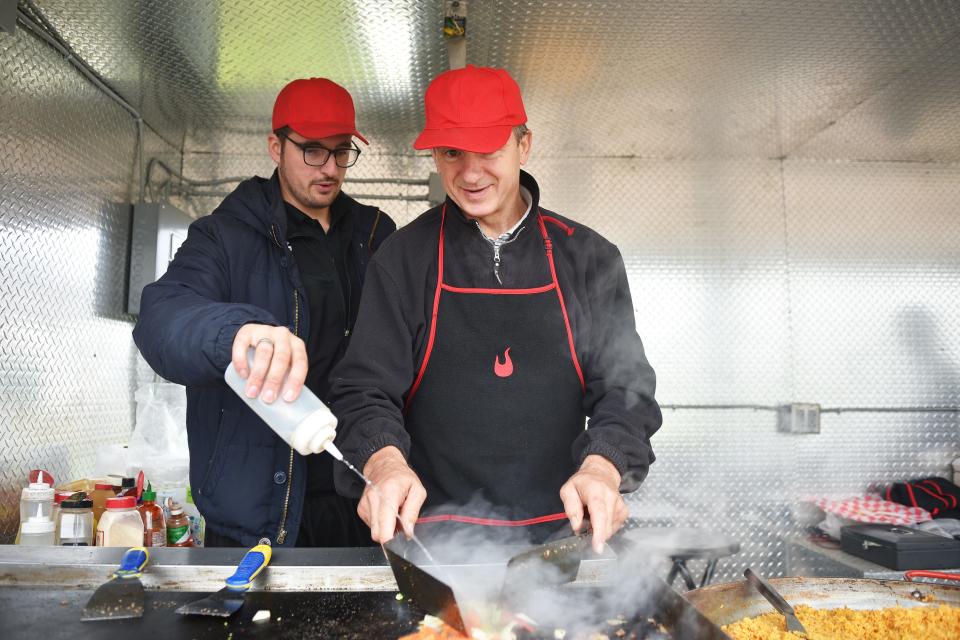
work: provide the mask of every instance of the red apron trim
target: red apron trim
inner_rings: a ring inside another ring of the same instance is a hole
[[[911,502],[911,506],[915,507],[919,506],[915,497],[912,486],[908,483],[905,483],[905,487],[909,496]]]
[[[438,314],[443,277],[444,253],[444,236],[443,229],[445,217],[446,204],[444,204],[441,214],[438,254],[438,275],[431,319],[429,336],[425,355],[417,376],[413,385],[408,393],[403,412],[407,411],[421,383],[426,370],[435,341]]]
[[[932,487],[937,493],[945,499],[951,500],[953,509],[957,507],[957,499],[955,496],[943,493],[943,490],[937,483],[930,479],[928,479],[921,482],[920,484],[928,485]]]
[[[474,288],[466,288],[456,287],[446,284],[441,284],[441,288],[445,291],[464,294],[520,295],[528,295],[542,293],[551,290],[557,285],[551,283],[540,287],[524,289],[496,289]]]
[[[545,216],[541,215],[544,221],[549,222],[562,228],[565,232],[567,236],[571,236],[574,232],[574,228],[567,225],[556,218],[549,216]]]
[[[566,330],[569,348],[573,364],[579,380],[582,392],[585,392],[585,381],[577,355],[568,314],[563,296],[557,277],[553,256],[552,243],[547,232],[544,220],[548,220],[564,229],[568,235],[572,235],[573,229],[554,218],[544,215],[538,210],[537,221],[546,246],[546,251],[552,280],[551,284],[532,289],[508,289],[504,290],[492,289],[464,289],[443,284],[444,247],[444,228],[446,204],[444,204],[441,214],[438,253],[438,277],[436,286],[428,340],[426,351],[415,381],[408,393],[403,412],[407,411],[423,379],[435,341],[441,290],[462,293],[474,293],[520,295],[538,293],[555,289],[557,293]]]
[[[552,242],[549,237],[544,222],[545,217],[539,211],[538,221],[546,246],[546,252],[549,264],[552,280],[556,285],[556,289],[566,329],[571,357],[582,389],[585,393],[585,382],[581,367],[577,356],[571,327],[561,288],[559,284],[556,272],[553,255]],[[567,235],[572,234],[572,228]]]
[[[943,503],[945,507],[949,509],[951,505],[949,501],[944,497],[933,492],[928,489],[920,484],[916,484],[915,488],[928,494],[933,498]]]
[[[566,513],[557,513],[521,520],[512,520],[492,519],[475,517],[452,514],[443,514],[421,517],[416,521],[416,524],[425,524],[450,521],[468,524],[487,526],[518,527],[534,525],[543,523],[559,521],[567,518]]]

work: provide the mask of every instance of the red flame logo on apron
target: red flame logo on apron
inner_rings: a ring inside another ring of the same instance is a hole
[[[504,362],[500,363],[500,355],[495,356],[494,371],[495,375],[499,377],[504,378],[511,376],[513,372],[513,364],[509,355],[510,348],[508,346],[504,353]]]

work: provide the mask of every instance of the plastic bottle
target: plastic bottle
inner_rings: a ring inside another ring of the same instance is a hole
[[[106,508],[106,501],[111,498],[116,497],[111,482],[97,482],[94,486],[94,490],[90,497],[93,501],[94,531],[96,531],[100,519]]]
[[[38,476],[37,482],[32,482],[22,490],[20,505],[20,522],[25,522],[36,515],[38,506],[41,508],[42,517],[52,521],[54,497],[54,490],[48,481],[52,479],[41,471]]]
[[[131,496],[109,498],[106,503],[106,510],[101,517],[97,526],[96,541],[97,546],[112,547],[110,546],[137,547],[142,546],[144,529],[142,520],[136,508],[136,498]]]
[[[186,496],[185,501],[182,506],[184,513],[188,516],[190,523],[190,529],[194,547],[204,547],[205,529],[205,520],[200,513],[193,501],[191,489],[188,485],[186,488]]]
[[[272,403],[263,402],[260,396],[253,398],[247,397],[245,391],[248,382],[240,376],[231,363],[224,374],[225,381],[268,426],[302,455],[306,455],[326,450],[339,460],[344,458],[333,444],[337,419],[323,402],[318,399],[314,393],[304,386],[295,402],[288,402],[279,397]],[[248,366],[252,369],[255,350],[251,347],[248,352]]]
[[[36,503],[36,513],[21,523],[20,529],[19,544],[23,546],[53,546],[55,542],[55,524],[43,513],[43,507],[41,503]]]
[[[190,529],[190,521],[180,505],[170,500],[168,504],[170,516],[166,523],[167,535],[167,546],[174,547],[193,547]]]
[[[55,544],[62,546],[92,546],[94,539],[93,514],[92,507],[94,502],[83,493],[79,493],[61,503],[60,511],[56,525],[56,537]]]
[[[148,488],[142,494],[142,504],[137,508],[144,525],[143,547],[161,547],[166,546],[166,529],[163,509],[156,504],[156,493],[152,489],[152,484],[148,484]]]

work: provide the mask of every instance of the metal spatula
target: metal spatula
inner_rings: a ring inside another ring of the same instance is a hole
[[[249,550],[244,556],[233,575],[226,579],[224,588],[209,596],[179,607],[175,612],[185,615],[202,615],[224,617],[228,617],[234,613],[242,606],[245,594],[251,586],[253,580],[268,564],[272,555],[271,547],[267,545],[257,545]]]
[[[122,558],[119,569],[113,573],[111,579],[96,590],[87,603],[82,613],[81,621],[91,621],[121,619],[142,617],[144,612],[144,588],[139,579],[149,560],[149,553],[145,547],[127,549]]]
[[[468,631],[464,622],[452,588],[447,584],[429,573],[405,557],[409,545],[403,534],[399,534],[383,546],[400,592],[422,609],[444,621],[448,625],[467,635]]]
[[[796,617],[793,607],[767,582],[748,567],[744,572],[745,577],[770,604],[785,617],[787,630],[791,632],[800,633],[806,635],[806,630]]]
[[[545,544],[539,545],[512,557],[507,564],[501,598],[506,600],[537,589],[565,584],[575,580],[579,571],[584,552],[590,543],[592,533],[587,532],[562,538]]]

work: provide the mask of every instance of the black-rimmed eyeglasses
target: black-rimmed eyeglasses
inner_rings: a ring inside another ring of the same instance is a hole
[[[329,159],[332,154],[338,167],[345,168],[353,166],[358,160],[361,150],[353,143],[348,147],[339,147],[335,149],[329,149],[317,143],[300,143],[283,135],[283,139],[287,140],[300,149],[303,153],[303,157],[305,164],[312,166],[323,166]]]

